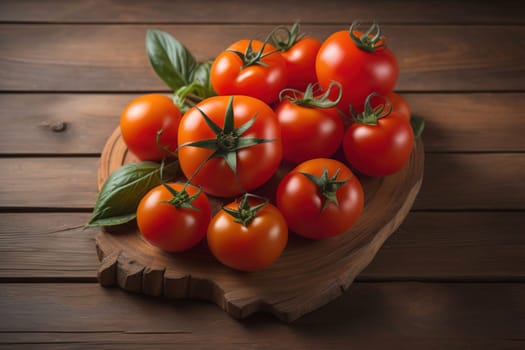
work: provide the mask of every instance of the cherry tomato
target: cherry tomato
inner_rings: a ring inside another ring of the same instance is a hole
[[[316,72],[320,85],[325,88],[334,80],[340,82],[343,87],[343,96],[338,106],[343,112],[347,112],[350,104],[358,112],[362,111],[366,97],[374,92],[383,95],[389,94],[395,86],[398,76],[398,64],[395,56],[385,45],[385,40],[378,34],[376,38],[372,33],[364,39],[361,32],[354,30],[358,23],[354,23],[349,31],[340,31],[333,34],[326,39],[319,50],[316,62]],[[374,28],[379,34],[379,27],[374,24]]]
[[[190,197],[196,197],[192,200],[185,201],[196,208],[181,207],[180,202],[184,202],[184,198],[179,198],[178,202],[170,203],[165,202],[174,199],[174,195],[163,185],[159,185],[148,192],[142,199],[139,204],[137,211],[137,224],[142,235],[149,243],[163,250],[170,252],[180,252],[188,249],[200,242],[205,235],[209,223],[211,219],[211,208],[206,195],[193,186],[188,186],[184,189],[184,184],[178,183],[169,183],[168,185],[174,190],[180,193],[184,191],[188,194],[183,196]]]
[[[347,130],[344,136],[343,143],[343,150],[346,158],[350,165],[360,172],[370,176],[386,176],[400,171],[408,161],[414,145],[414,136],[413,131],[405,116],[397,113],[392,113],[387,116],[378,119],[376,125],[359,122],[354,122]]]
[[[240,40],[231,45],[228,49],[217,56],[212,65],[210,73],[212,86],[218,95],[245,95],[257,98],[269,104],[277,100],[279,93],[286,85],[287,79],[286,64],[283,58],[276,48],[270,44],[264,45],[263,41],[255,40]]]
[[[329,157],[333,155],[340,146],[344,133],[344,124],[336,108],[332,107],[328,108],[323,107],[323,105],[332,106],[336,105],[335,101],[326,101],[314,98],[310,84],[305,93],[300,96],[290,96],[283,98],[275,110],[281,127],[283,148],[283,158],[288,161],[296,164],[312,158]]]
[[[362,212],[364,204],[364,194],[360,183],[347,166],[336,160],[325,158],[317,158],[302,163],[282,178],[277,190],[277,206],[285,218],[289,228],[294,232],[309,239],[322,239],[336,236],[344,233],[354,224]]]
[[[207,242],[212,253],[221,263],[234,269],[245,271],[253,271],[265,268],[274,262],[282,254],[288,239],[288,229],[284,218],[276,207],[270,204],[251,198],[247,200],[236,201],[227,205],[212,218],[207,233]],[[252,209],[261,206],[253,215],[244,225],[241,218],[236,221],[235,212],[239,213],[236,218],[246,213],[246,203]]]
[[[157,94],[147,94],[139,97],[135,99],[126,107],[121,116],[120,121],[120,127],[123,139],[129,150],[141,160],[145,160],[158,161],[168,155],[159,148],[156,142],[157,134],[159,130],[163,131],[160,137],[160,144],[168,149],[172,150],[176,149],[178,126],[181,118],[181,114],[179,110],[173,103],[171,99],[165,96]]]
[[[392,91],[391,93],[385,96],[385,97],[390,103],[392,107],[392,113],[398,114],[404,117],[408,121],[410,122],[411,114],[410,106],[404,97]],[[378,96],[374,96],[371,100],[371,106],[376,107],[384,103],[386,100]]]
[[[256,188],[265,183],[276,171],[282,158],[282,148],[280,127],[274,112],[269,106],[260,100],[247,96],[216,96],[205,100],[186,112],[181,121],[178,134],[179,146],[178,152],[180,165],[185,176],[192,179],[192,183],[201,186],[207,193],[222,197],[232,197]],[[203,114],[215,125],[212,129]],[[231,116],[232,121],[228,122],[227,114]],[[201,142],[200,146],[191,144]]]
[[[315,63],[317,54],[321,46],[321,42],[318,39],[310,37],[305,37],[296,42],[288,50],[280,52],[286,63],[288,80],[287,87],[300,90],[305,90],[308,84],[317,82],[317,78],[315,70]]]

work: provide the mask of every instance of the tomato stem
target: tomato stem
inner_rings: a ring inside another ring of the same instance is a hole
[[[343,93],[342,86],[338,81],[332,81],[322,95],[319,94],[324,90],[320,90],[318,83],[314,84],[310,83],[304,92],[290,88],[283,89],[279,95],[280,101],[287,99],[293,103],[300,106],[315,108],[333,108],[340,102]],[[334,100],[329,98],[335,86],[338,88],[338,97]]]
[[[333,203],[337,206],[339,205],[336,193],[339,188],[348,182],[350,178],[343,180],[339,180],[336,178],[340,175],[341,168],[338,168],[332,177],[329,177],[327,168],[324,168],[321,176],[318,177],[309,173],[299,172],[303,175],[316,185],[319,191],[324,198],[324,203],[321,212],[331,203]]]
[[[361,49],[368,52],[374,52],[386,49],[386,39],[381,34],[381,30],[379,25],[375,22],[371,25],[367,31],[363,33],[360,32],[356,29],[362,24],[356,20],[351,25],[349,31],[350,36],[356,45]]]
[[[166,146],[162,145],[160,141],[160,138],[164,130],[162,129],[161,129],[157,131],[157,132],[155,141],[157,146],[160,150],[173,157],[176,158],[178,157],[178,154],[174,151],[169,150]]]
[[[266,57],[279,51],[278,49],[270,51],[271,52],[264,53],[265,48],[267,44],[266,40],[258,51],[254,51],[252,46],[253,40],[250,40],[244,53],[234,50],[226,50],[235,54],[242,60],[243,64],[241,70],[253,65],[259,65],[265,67],[269,65],[261,60]]]
[[[283,25],[278,26],[273,29],[268,35],[265,41],[270,43],[283,52],[287,51],[300,40],[304,37],[304,34],[300,32],[300,26],[299,22],[296,22],[289,28]]]
[[[224,207],[222,208],[225,212],[229,214],[234,218],[234,222],[236,222],[246,227],[250,224],[257,215],[258,211],[270,202],[267,198],[256,195],[255,194],[245,193],[242,197],[237,210]],[[248,199],[251,198],[255,198],[263,201],[263,202],[254,206],[250,206]]]
[[[384,96],[380,95],[376,93],[372,93],[366,98],[363,113],[358,114],[354,117],[354,121],[364,124],[371,125],[377,125],[379,119],[386,117],[392,112],[392,105],[388,99]],[[378,97],[383,99],[384,103],[374,107],[371,106],[371,99],[374,97]]]

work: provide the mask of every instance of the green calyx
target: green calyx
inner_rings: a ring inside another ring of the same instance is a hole
[[[389,100],[385,97],[376,93],[372,93],[366,98],[363,112],[358,114],[354,117],[354,121],[362,124],[373,125],[378,125],[378,120],[387,116],[391,113],[392,109],[392,105]],[[373,107],[371,105],[371,99],[374,97],[379,97],[383,99],[384,103],[377,105],[379,106]]]
[[[284,52],[288,51],[292,46],[305,36],[300,31],[300,27],[299,22],[295,22],[290,28],[283,26],[278,26],[272,30],[265,41],[275,46],[279,51]]]
[[[191,196],[187,193],[186,188],[189,184],[185,183],[181,191],[179,192],[172,187],[168,184],[163,182],[162,185],[173,195],[172,199],[165,201],[161,202],[166,203],[173,205],[176,209],[189,209],[194,210],[198,212],[201,210],[193,205],[193,201],[198,198],[202,191],[202,189],[198,187],[198,192]]]
[[[258,211],[269,203],[268,199],[252,194],[246,193],[242,198],[240,202],[237,210],[232,209],[225,207],[222,208],[223,210],[234,218],[234,222],[241,224],[246,227],[250,224],[257,215]],[[248,199],[251,198],[256,198],[264,201],[263,202],[254,206],[250,206]]]
[[[375,22],[370,26],[368,30],[358,36],[356,33],[361,33],[356,30],[362,24],[358,21],[354,21],[351,25],[349,32],[350,36],[356,45],[361,49],[368,52],[375,52],[386,48],[386,43],[385,38],[381,35],[381,31],[379,25]]]
[[[189,142],[179,146],[179,148],[190,146],[213,150],[214,151],[203,164],[209,160],[214,158],[221,157],[224,159],[235,175],[237,174],[237,151],[249,147],[264,143],[273,142],[273,139],[266,139],[251,137],[243,137],[242,135],[252,127],[257,117],[257,114],[238,128],[234,128],[234,120],[233,105],[234,97],[232,96],[229,101],[226,111],[223,127],[218,126],[208,115],[197,106],[195,107],[201,114],[206,123],[216,136],[215,138],[201,140],[193,142]]]
[[[243,64],[241,69],[254,65],[259,65],[264,67],[268,67],[268,64],[267,64],[261,60],[266,57],[278,51],[274,50],[266,53],[263,52],[267,44],[265,41],[259,51],[254,51],[252,45],[253,40],[250,40],[245,51],[246,52],[241,52],[234,50],[226,50],[235,54],[242,60]]]
[[[337,178],[341,170],[340,167],[331,178],[329,177],[327,168],[325,168],[322,173],[320,177],[315,176],[309,173],[299,172],[303,175],[316,185],[319,191],[324,198],[324,203],[321,211],[325,209],[330,203],[334,203],[338,207],[338,200],[336,194],[337,190],[351,179],[339,180]]]
[[[281,101],[284,99],[288,99],[293,103],[300,106],[315,108],[334,108],[341,100],[343,91],[340,83],[336,81],[332,81],[324,92],[320,94],[319,88],[318,84],[309,84],[304,92],[289,88],[282,90],[279,95]],[[338,97],[334,100],[330,99],[330,95],[335,87],[338,88]]]

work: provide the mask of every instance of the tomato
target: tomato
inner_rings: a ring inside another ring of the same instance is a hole
[[[260,100],[247,96],[217,96],[204,100],[195,107],[187,111],[181,120],[178,137],[179,145],[178,152],[180,165],[185,176],[192,179],[192,183],[201,186],[207,193],[222,197],[231,197],[254,189],[265,183],[276,171],[282,158],[281,130],[275,114],[269,106]],[[210,126],[206,118],[215,125]]]
[[[163,185],[159,185],[148,192],[141,200],[137,209],[137,224],[142,235],[149,243],[163,250],[170,252],[181,252],[194,246],[202,240],[206,233],[207,228],[211,218],[211,209],[207,196],[194,186],[185,186],[180,183],[171,183],[167,185],[180,194],[178,198]],[[195,208],[188,208],[191,204]],[[174,203],[166,203],[170,200]],[[190,205],[182,205],[183,202]]]
[[[408,161],[414,145],[414,134],[411,125],[404,115],[393,112],[387,115],[382,115],[377,109],[373,110],[369,103],[373,95],[370,95],[365,104],[365,112],[357,116],[356,120],[347,130],[344,136],[343,143],[343,150],[346,158],[350,165],[360,172],[370,176],[386,176],[400,171]]]
[[[333,81],[339,81],[343,87],[343,96],[338,106],[343,112],[347,112],[350,104],[358,112],[362,111],[366,97],[373,92],[383,95],[389,94],[395,86],[399,73],[397,60],[393,53],[386,47],[384,38],[380,37],[379,27],[375,24],[372,30],[377,29],[377,38],[371,34],[365,37],[354,28],[358,25],[355,21],[349,31],[339,31],[329,36],[323,43],[318,53],[316,61],[316,72],[320,85],[325,88]]]
[[[312,239],[322,239],[337,236],[347,231],[357,220],[363,210],[364,202],[364,193],[360,183],[347,166],[336,160],[325,158],[317,158],[302,163],[282,178],[278,186],[276,199],[278,207],[292,231],[304,237]]]
[[[321,43],[317,38],[307,37],[298,41],[289,49],[281,53],[286,63],[288,80],[287,87],[302,90],[306,88],[308,84],[317,82],[317,78],[315,70],[315,62],[318,51],[321,46]]]
[[[329,157],[333,155],[340,146],[344,133],[344,124],[336,108],[333,107],[338,103],[335,101],[326,101],[322,96],[319,98],[313,96],[312,85],[309,85],[305,93],[300,96],[289,95],[283,98],[275,111],[281,127],[283,148],[283,158],[288,161],[296,164],[312,158]]]
[[[274,262],[282,254],[288,239],[288,229],[285,219],[274,205],[246,196],[240,202],[236,201],[227,205],[212,218],[207,233],[207,241],[212,254],[222,263],[231,268],[244,271],[253,271],[265,268]]]
[[[217,56],[212,65],[210,73],[212,86],[218,95],[245,95],[257,98],[269,104],[277,100],[279,93],[286,85],[287,79],[286,64],[283,58],[276,48],[270,44],[264,45],[263,41],[255,40],[240,40],[231,45],[228,49]]]
[[[386,100],[391,104],[392,108],[392,112],[403,116],[406,120],[410,122],[411,114],[410,106],[404,97],[394,92],[392,92],[385,96]],[[385,103],[385,99],[378,96],[374,96],[371,100],[371,106],[376,107],[380,105]]]
[[[307,88],[308,84],[317,82],[317,78],[315,70],[315,62],[318,50],[321,46],[321,42],[316,38],[304,36],[300,31],[300,26],[297,21],[289,28],[282,26],[276,27],[268,36],[267,41],[277,48],[280,52],[286,63],[287,77],[288,82],[286,87],[303,91]]]
[[[145,160],[158,161],[168,155],[158,147],[156,142],[157,134],[159,130],[163,131],[160,137],[160,144],[168,149],[172,150],[176,149],[178,126],[181,118],[181,114],[179,110],[173,103],[171,99],[165,96],[157,94],[147,94],[139,97],[135,99],[126,107],[121,116],[120,121],[120,128],[123,139],[129,150],[141,160]]]

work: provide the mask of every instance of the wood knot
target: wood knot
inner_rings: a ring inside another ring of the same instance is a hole
[[[59,132],[63,132],[67,129],[68,125],[66,122],[59,121],[57,122],[51,122],[53,123],[47,122],[43,122],[41,125],[46,128],[50,129],[51,131],[59,133]]]

